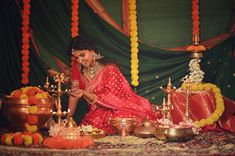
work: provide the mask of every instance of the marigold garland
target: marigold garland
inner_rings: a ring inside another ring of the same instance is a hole
[[[43,139],[42,135],[40,133],[36,133],[30,134],[26,132],[27,133],[18,132],[14,132],[16,133],[6,133],[1,136],[1,143],[4,145],[13,146],[13,145],[17,146],[26,145],[26,146],[33,145],[31,144],[37,145],[42,143]]]
[[[79,0],[71,0],[72,6],[71,11],[72,9],[71,16],[72,14],[71,19],[71,37],[73,38],[79,35],[79,26],[78,28],[79,24],[79,15],[78,17],[79,11],[78,12],[79,8]]]
[[[21,27],[22,33],[22,52],[21,50],[22,56],[22,76],[21,83],[26,85],[27,84],[29,83],[29,77],[28,79],[29,73],[29,52],[30,44],[29,46],[30,39],[29,41],[30,36],[29,29],[29,23],[30,7],[31,9],[30,1],[32,0],[23,0],[23,5],[22,22],[22,29]]]
[[[137,23],[137,17],[136,4],[136,0],[129,0],[129,14],[130,28],[130,32],[131,56],[131,80],[132,78],[131,84],[134,86],[138,86],[139,84],[139,79],[138,72],[139,74],[138,66],[139,68],[138,53],[138,40]]]
[[[208,90],[212,91],[215,95],[216,109],[214,111],[208,118],[199,120],[200,121],[195,121],[195,125],[200,128],[205,126],[207,125],[211,125],[215,122],[218,121],[224,111],[225,107],[224,108],[224,103],[220,88],[219,89],[216,85],[209,83],[204,83],[206,84],[200,83],[191,83],[189,86],[191,91],[199,91]],[[182,89],[184,89],[185,91],[187,84],[185,83],[182,84]]]

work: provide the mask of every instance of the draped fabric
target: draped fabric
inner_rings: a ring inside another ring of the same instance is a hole
[[[198,93],[192,94],[189,98],[189,117],[194,121],[196,121],[210,117],[211,115],[215,110],[216,103],[214,96],[214,94],[210,91],[201,91]],[[235,133],[235,102],[228,99],[224,97],[225,110],[221,117],[218,121],[211,125],[207,125],[202,129],[207,130],[216,130],[223,129],[231,131],[231,132]],[[171,111],[173,123],[177,124],[182,121],[186,120],[185,116],[186,108],[186,96],[182,93],[178,91],[173,93],[171,99],[174,109]]]
[[[112,126],[109,121],[112,118],[118,118],[123,117],[130,118],[134,118],[140,123],[145,119],[151,119],[155,121],[161,116],[153,111],[151,105],[148,100],[142,97],[135,94],[129,85],[126,79],[115,65],[106,65],[97,73],[93,79],[89,79],[82,75],[76,75],[81,77],[73,77],[77,80],[80,79],[79,83],[85,82],[85,90],[90,93],[92,93],[96,96],[96,100],[90,106],[90,110],[85,116],[81,123],[81,124],[85,124],[92,125],[98,128],[102,129],[108,133],[114,133]]]

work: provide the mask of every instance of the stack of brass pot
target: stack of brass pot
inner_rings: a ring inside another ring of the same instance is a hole
[[[140,127],[137,127],[134,131],[134,132],[137,137],[146,138],[155,137],[156,128],[154,123],[153,122],[149,120],[145,120]]]
[[[170,128],[162,127],[158,127],[156,130],[156,131],[155,135],[157,139],[161,140],[170,141],[187,141],[193,138],[194,134],[195,135],[192,129],[193,128]]]
[[[27,98],[19,99],[21,98],[13,98],[6,96],[4,96],[2,101],[3,107],[2,105],[3,112],[6,117],[9,121],[11,125],[14,129],[16,131],[21,131],[25,129],[25,123],[27,122],[28,112],[28,108],[30,105]],[[53,109],[54,101],[52,98],[44,98],[40,99],[36,99],[36,105],[38,108],[37,114],[36,114],[38,117],[38,122],[37,126],[40,128],[44,126],[44,124],[48,121],[52,114],[51,111]]]

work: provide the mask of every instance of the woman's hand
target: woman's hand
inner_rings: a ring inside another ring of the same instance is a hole
[[[74,97],[79,99],[80,98],[83,96],[84,92],[84,90],[76,88],[72,88],[71,91],[70,95]]]

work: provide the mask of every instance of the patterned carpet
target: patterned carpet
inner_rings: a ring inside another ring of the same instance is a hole
[[[164,155],[204,155],[208,156],[223,155],[235,155],[235,134],[228,132],[205,132],[195,136],[192,140],[185,142],[168,142],[160,141],[154,138],[143,139],[132,136],[121,138],[117,136],[108,136],[104,138],[96,140],[96,145],[91,147],[88,149],[62,150],[54,149],[50,149],[40,146],[23,147],[7,146],[0,145],[0,155],[9,156],[32,156],[30,155],[39,156],[61,156],[66,155],[73,156],[77,155],[82,156],[100,156],[98,155],[107,156],[124,155],[141,156]]]

